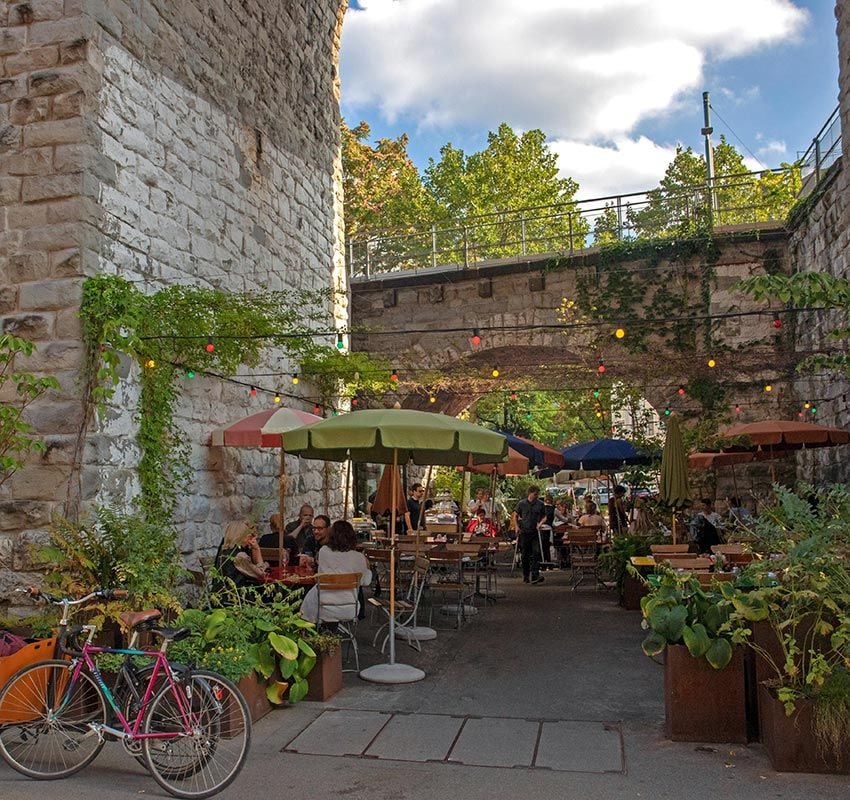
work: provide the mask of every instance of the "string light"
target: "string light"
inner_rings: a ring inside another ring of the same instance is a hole
[[[250,396],[254,397],[257,395],[257,391],[256,387],[252,386],[251,386],[249,390],[249,392]]]
[[[816,415],[817,413],[817,408],[813,406],[812,406],[810,410],[810,412],[812,415]]]
[[[390,376],[390,380],[396,384],[399,380],[399,376],[396,370],[394,368]]]
[[[781,319],[778,313],[774,312],[773,316],[773,320],[772,324],[774,328],[778,330],[782,328],[783,324]]]
[[[677,394],[680,396],[684,396],[686,394],[686,390],[684,386],[680,385],[677,390]]]
[[[337,332],[336,339],[336,348],[339,350],[343,350],[345,346],[343,339],[343,335],[341,332]]]
[[[510,393],[510,399],[513,403],[517,401],[518,397],[517,393],[515,391]]]
[[[622,339],[624,338],[626,334],[625,330],[621,327],[618,327],[615,331],[615,337],[618,339]]]
[[[321,408],[318,403],[316,403],[313,408],[313,412],[316,416],[321,414]]]
[[[716,367],[716,363],[715,359],[711,358],[707,361],[707,366],[710,368],[714,368]]]
[[[741,409],[740,405],[736,404],[734,409],[736,414],[740,414],[741,413]]]
[[[276,405],[281,403],[281,397],[279,393],[276,393],[273,401]]]
[[[606,368],[603,359],[599,359],[599,361],[597,369],[598,374],[603,374],[606,372]]]
[[[670,416],[671,414],[671,409],[668,407],[667,406],[664,410],[664,415],[666,416]]]
[[[213,342],[212,338],[208,338],[205,347],[206,353],[213,353],[215,350],[215,346]]]
[[[809,410],[811,408],[811,404],[810,402],[806,402],[802,405],[805,410]]]
[[[798,418],[803,418],[804,414],[804,413],[802,410],[797,413]]]
[[[498,368],[496,367],[495,366],[492,370],[491,374],[493,378],[497,378],[500,376],[500,372]]]
[[[771,384],[770,385],[769,383],[764,385],[764,392],[769,393],[770,391],[771,393],[773,388]]]
[[[436,397],[434,394],[430,394],[429,397],[429,403],[433,404],[436,403],[437,398]]]
[[[156,367],[156,361],[153,359],[148,359],[145,363],[145,367],[152,369]]]
[[[192,370],[191,369],[187,369],[185,373],[185,377],[190,380],[195,378],[196,377],[196,373]]]
[[[597,387],[593,392],[593,397],[597,399],[601,396],[601,392]]]
[[[293,374],[292,373],[291,380],[292,384],[294,385],[298,385],[300,381],[300,379],[297,373]]]
[[[470,342],[473,347],[478,347],[481,343],[481,338],[479,329],[475,328],[471,337]]]
[[[351,406],[356,408],[359,404],[359,400],[356,396],[351,399]]]
[[[596,413],[596,417],[598,418],[602,418],[603,414],[604,413],[600,410],[597,410]]]

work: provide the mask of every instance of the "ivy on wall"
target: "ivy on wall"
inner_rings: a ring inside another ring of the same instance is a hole
[[[138,469],[141,492],[139,504],[144,516],[151,522],[169,523],[189,477],[189,445],[174,419],[184,383],[194,372],[215,372],[226,378],[235,374],[239,368],[257,366],[264,348],[275,347],[287,360],[308,362],[323,391],[343,390],[340,378],[350,378],[349,392],[356,390],[356,379],[341,369],[347,355],[313,341],[314,333],[303,309],[324,309],[328,300],[327,293],[270,292],[257,294],[227,292],[199,287],[173,286],[146,295],[131,283],[117,276],[97,276],[84,282],[80,314],[87,351],[87,394],[93,407],[105,410],[120,381],[122,365],[128,358],[139,366],[141,391],[137,412],[138,440],[142,453]]]

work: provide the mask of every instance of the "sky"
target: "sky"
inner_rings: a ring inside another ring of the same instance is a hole
[[[367,120],[375,138],[410,135],[409,154],[422,170],[447,141],[471,154],[486,147],[487,133],[506,121],[517,130],[543,129],[563,174],[579,181],[578,200],[652,188],[662,176],[679,143],[703,153],[703,90],[711,92],[715,143],[721,133],[746,156],[749,168],[775,167],[800,156],[837,104],[838,59],[833,0],[590,0],[352,0],[343,27],[341,54],[342,114],[350,125]]]

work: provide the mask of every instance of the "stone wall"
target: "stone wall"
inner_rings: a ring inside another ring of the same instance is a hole
[[[329,321],[346,319],[342,236],[337,57],[344,2],[307,0],[32,0],[0,3],[0,187],[4,208],[0,257],[0,325],[37,341],[40,349],[25,367],[59,376],[63,388],[33,410],[32,419],[49,450],[0,490],[0,554],[11,553],[15,569],[26,567],[23,545],[75,493],[86,503],[125,504],[136,491],[135,410],[139,390],[131,368],[105,418],[80,435],[83,412],[78,378],[83,356],[77,310],[83,276],[114,272],[149,292],[173,283],[237,290],[338,288],[344,292],[324,310]],[[177,519],[186,553],[205,553],[220,539],[222,523],[266,503],[275,511],[277,453],[254,451],[215,452],[205,445],[210,429],[263,407],[234,386],[200,377],[188,386],[177,416],[192,446],[193,494],[180,508]],[[338,502],[337,478],[289,460],[295,491],[321,506]],[[278,353],[271,352],[257,373],[280,368]],[[7,572],[0,596],[17,578]]]
[[[838,277],[850,278],[850,2],[840,0],[836,6],[837,28],[839,44],[839,100],[842,125],[842,157],[824,181],[817,197],[805,219],[792,233],[789,243],[789,256],[795,271],[822,271]],[[800,402],[811,401],[817,408],[816,422],[850,429],[850,379],[834,374],[800,378],[796,388]],[[801,453],[798,457],[798,475],[800,479],[817,482],[847,482],[850,478],[850,467],[847,462],[846,448],[825,448]],[[839,324],[846,324],[846,320],[829,313],[811,313],[801,319],[799,345],[801,351],[835,349],[836,343],[825,337],[828,331]]]

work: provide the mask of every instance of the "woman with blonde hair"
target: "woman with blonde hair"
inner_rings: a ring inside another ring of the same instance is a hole
[[[231,581],[238,587],[260,583],[269,565],[262,558],[256,528],[253,522],[247,520],[231,521],[227,526],[215,559],[215,566],[220,576]]]

